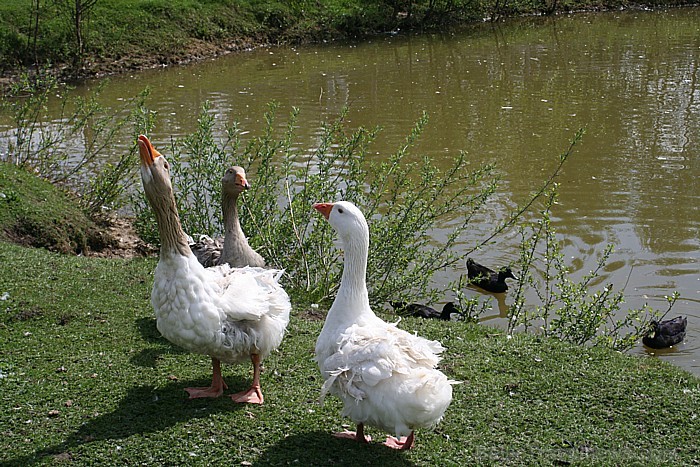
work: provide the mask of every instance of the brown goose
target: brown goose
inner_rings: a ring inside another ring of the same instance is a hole
[[[190,247],[200,263],[206,267],[223,264],[228,264],[232,267],[242,267],[246,266],[259,267],[265,267],[265,259],[249,246],[247,239],[241,228],[238,213],[238,196],[250,187],[244,169],[238,166],[234,166],[226,170],[222,180],[222,210],[225,235],[223,239],[219,238],[215,239],[205,235],[201,235],[197,242],[190,242]]]

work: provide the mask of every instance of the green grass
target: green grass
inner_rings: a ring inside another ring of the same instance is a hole
[[[0,242],[0,294],[9,293],[1,302],[0,341],[3,345],[0,360],[0,462],[5,465],[69,463],[77,465],[344,465],[690,465],[700,460],[696,439],[699,431],[700,379],[655,358],[631,357],[605,350],[577,347],[529,335],[504,336],[503,332],[473,324],[404,319],[400,327],[440,341],[448,348],[441,368],[452,378],[464,382],[454,388],[454,400],[444,420],[434,431],[420,430],[415,450],[401,454],[374,443],[366,447],[329,436],[349,421],[341,418],[339,401],[331,397],[322,406],[317,403],[321,382],[311,355],[323,322],[306,318],[305,310],[295,309],[281,349],[266,360],[262,381],[266,400],[263,406],[239,406],[227,399],[186,401],[183,387],[208,384],[212,371],[207,357],[186,353],[172,346],[157,333],[149,298],[156,259],[113,260],[68,256]],[[250,365],[223,366],[230,393],[246,387],[251,377]],[[384,433],[369,429],[376,440]]]
[[[86,248],[99,249],[108,246],[111,242],[96,223],[78,208],[74,198],[57,188],[49,182],[41,179],[11,164],[2,162],[0,166],[0,239],[66,253],[82,253]]]
[[[84,59],[70,68],[78,76],[93,73],[116,72],[207,57],[224,51],[263,44],[287,44],[343,38],[356,38],[398,29],[403,31],[441,29],[446,26],[481,21],[484,17],[499,18],[518,15],[576,11],[586,9],[617,9],[642,4],[649,7],[687,5],[693,2],[686,0],[647,0],[637,3],[626,0],[563,0],[555,1],[509,0],[449,0],[436,2],[432,0],[395,1],[339,0],[294,0],[207,0],[99,0],[84,17],[82,23],[84,50]],[[32,64],[72,64],[77,54],[77,43],[69,8],[74,2],[32,2],[25,0],[3,0],[0,4],[0,70],[19,71]],[[37,24],[36,3],[40,5]]]
[[[170,64],[211,55],[217,52],[267,43],[288,43],[351,35],[347,28],[368,29],[362,26],[367,9],[360,0],[335,0],[331,2],[258,0],[239,1],[225,0],[212,0],[204,2],[192,0],[176,0],[172,1],[104,0],[96,3],[82,23],[86,60],[83,64],[90,71],[120,71],[163,64]],[[54,64],[71,63],[77,51],[69,10],[52,2],[41,2],[37,25],[36,3],[23,0],[6,0],[0,7],[0,69],[20,69],[37,61],[42,64],[48,60]],[[356,24],[349,26],[334,21],[349,16],[357,16]]]

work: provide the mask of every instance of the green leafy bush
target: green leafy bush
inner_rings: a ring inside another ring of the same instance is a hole
[[[560,156],[559,165],[526,202],[513,210],[485,236],[468,249],[461,242],[469,224],[496,192],[499,178],[493,165],[470,168],[464,154],[458,154],[447,169],[441,171],[428,157],[417,160],[409,153],[429,120],[423,114],[401,147],[381,160],[367,155],[381,130],[361,128],[351,131],[344,124],[345,113],[325,124],[313,149],[300,148],[295,134],[298,110],[292,110],[284,130],[277,130],[277,106],[273,103],[266,114],[263,133],[244,144],[235,123],[216,136],[210,105],[205,103],[196,132],[162,150],[169,160],[181,219],[187,233],[221,236],[220,180],[228,165],[243,165],[253,188],[241,196],[241,222],[251,245],[265,257],[269,266],[285,269],[284,284],[297,305],[316,303],[329,304],[339,286],[342,269],[341,251],[334,247],[334,233],[312,208],[314,202],[350,201],[362,208],[370,227],[370,251],[367,274],[370,300],[375,307],[392,299],[432,301],[452,289],[466,319],[476,319],[487,310],[486,302],[478,297],[467,298],[463,291],[466,285],[464,276],[442,288],[433,281],[434,273],[462,262],[470,253],[492,241],[496,236],[519,225],[521,237],[520,279],[514,291],[514,303],[508,311],[509,331],[541,329],[544,334],[579,344],[590,343],[622,350],[631,347],[644,334],[653,311],[647,308],[622,311],[623,292],[613,293],[611,284],[597,290],[591,285],[608,259],[612,246],[602,253],[597,269],[576,282],[571,279],[549,216],[556,199],[555,178],[584,133],[580,130],[565,153]],[[132,201],[141,237],[158,242],[157,228],[150,208],[139,190]],[[540,219],[524,224],[524,214],[535,209],[543,198]],[[535,290],[540,303],[524,303],[525,286]],[[438,243],[431,237],[437,225],[448,232]]]
[[[222,232],[220,209],[220,179],[226,167],[234,163],[245,167],[254,188],[242,197],[241,221],[251,244],[266,258],[269,265],[285,269],[288,288],[298,301],[308,304],[329,301],[339,285],[341,265],[330,228],[311,208],[314,202],[346,200],[356,203],[370,220],[371,245],[382,245],[372,249],[367,268],[371,302],[377,305],[397,296],[405,298],[434,297],[441,291],[431,281],[434,273],[464,257],[453,249],[472,216],[480,209],[495,189],[493,165],[471,170],[463,153],[457,156],[450,167],[442,173],[428,157],[419,162],[409,162],[410,149],[427,123],[427,116],[422,116],[402,147],[382,161],[374,161],[367,156],[379,129],[345,130],[343,114],[334,122],[326,123],[315,148],[307,150],[294,146],[297,110],[292,111],[284,135],[275,136],[276,105],[265,114],[267,125],[263,134],[242,145],[235,125],[226,129],[224,138],[216,142],[212,132],[213,121],[205,108],[200,118],[198,131],[180,143],[175,143],[164,153],[169,157],[183,225],[187,233],[217,235]],[[151,211],[143,198],[134,201],[139,230],[145,238],[156,239],[157,233]],[[452,231],[438,246],[429,235],[436,223],[449,214],[452,218]]]
[[[634,346],[647,331],[650,320],[659,314],[646,305],[639,309],[622,310],[624,291],[613,292],[613,284],[606,284],[601,287],[593,286],[613,250],[613,245],[608,245],[598,259],[596,268],[583,276],[579,281],[572,280],[554,228],[551,224],[550,212],[556,201],[556,186],[545,196],[546,202],[539,220],[527,226],[521,227],[521,278],[515,293],[514,303],[509,312],[509,333],[519,327],[540,331],[546,336],[553,337],[576,344],[592,344],[619,350],[626,350]],[[525,284],[537,293],[539,304],[526,304],[523,295]],[[535,265],[542,266],[537,271]]]

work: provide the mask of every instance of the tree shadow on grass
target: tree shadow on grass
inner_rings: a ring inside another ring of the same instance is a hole
[[[97,415],[83,424],[62,443],[43,448],[30,455],[10,460],[6,465],[28,465],[46,462],[50,458],[68,453],[82,445],[106,440],[127,438],[133,435],[160,432],[185,421],[209,417],[218,413],[225,413],[246,410],[246,404],[237,404],[225,395],[217,399],[203,399],[187,400],[183,389],[187,386],[206,385],[199,381],[192,382],[176,382],[157,388],[150,386],[134,386],[120,402],[118,407],[110,413]],[[232,381],[232,387],[244,386],[246,381]]]
[[[309,432],[292,434],[266,449],[257,460],[253,462],[253,466],[280,466],[284,465],[319,466],[339,465],[348,466],[376,465],[393,466],[412,466],[416,465],[405,457],[407,453],[391,449],[378,442],[374,441],[369,444],[362,444],[346,439],[339,439],[332,436],[330,432],[315,431]]]

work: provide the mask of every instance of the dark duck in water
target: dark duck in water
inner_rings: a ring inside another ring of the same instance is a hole
[[[440,312],[433,308],[425,305],[414,303],[407,304],[409,303],[398,301],[389,301],[390,304],[398,314],[424,318],[429,319],[439,319],[449,321],[454,321],[461,318],[459,311],[453,302],[446,303],[443,307],[442,312]]]
[[[498,293],[504,292],[509,288],[505,281],[508,278],[518,280],[509,267],[502,268],[497,272],[476,262],[469,257],[467,260],[467,266],[469,282],[489,292]]]
[[[651,321],[651,330],[642,339],[643,344],[651,348],[657,349],[666,348],[681,343],[684,339],[686,335],[687,317],[678,317],[673,319],[659,322],[655,320]]]

